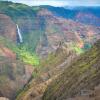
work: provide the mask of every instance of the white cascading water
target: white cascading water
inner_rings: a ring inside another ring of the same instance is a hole
[[[17,28],[17,31],[19,38],[20,43],[24,42],[23,41],[22,35],[21,34],[18,24],[16,24]]]

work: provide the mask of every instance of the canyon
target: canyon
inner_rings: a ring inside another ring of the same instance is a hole
[[[98,95],[99,87],[99,82],[100,84],[99,77],[99,69],[100,39],[100,14],[98,13],[100,9],[99,7],[95,8],[83,8],[85,7],[72,9],[65,7],[39,6],[34,6],[34,7],[23,4],[4,1],[0,1],[0,97],[4,97],[10,100],[66,100],[70,98],[73,100],[85,100],[89,97],[79,95],[81,91],[88,91],[93,91],[94,95]],[[98,97],[99,96],[93,96],[93,100]]]

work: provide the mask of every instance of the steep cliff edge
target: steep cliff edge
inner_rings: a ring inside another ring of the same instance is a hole
[[[6,97],[10,99],[10,100],[14,100],[16,95],[17,95],[17,94],[27,83],[30,79],[32,75],[34,69],[33,66],[29,65],[26,64],[22,62],[18,56],[20,54],[20,50],[18,46],[17,45],[17,32],[16,25],[9,16],[8,16],[4,14],[0,14],[0,97]],[[1,100],[4,98],[0,98],[0,100]]]
[[[27,83],[30,79],[32,75],[34,69],[33,66],[25,64],[20,60],[19,61],[17,55],[15,51],[19,49],[18,48],[15,43],[11,41],[13,40],[10,40],[4,37],[0,36],[0,97],[6,97],[10,99],[10,100],[14,100],[16,95],[17,95],[17,94]],[[18,54],[18,51],[17,52]]]
[[[13,41],[14,42],[16,42],[17,37],[16,36],[16,24],[12,21],[10,17],[4,14],[0,14],[0,36],[3,36]]]
[[[17,92],[20,92],[18,91],[24,87],[24,86],[29,80],[32,74],[33,70],[32,66],[29,66],[24,64],[17,60],[13,60],[9,58],[9,59],[4,57],[0,57],[0,97],[6,97],[12,100],[14,100],[15,96],[16,96]]]
[[[82,91],[86,90],[90,90],[94,89],[94,87],[100,84],[100,79],[99,81],[100,73],[100,39],[93,47],[93,48],[84,54],[80,56],[80,58],[64,71],[64,73],[60,75],[57,79],[53,80],[46,90],[43,97],[43,100],[64,100],[80,94]]]
[[[71,64],[71,62],[77,57],[77,53],[78,55],[82,53],[86,50],[91,48],[92,44],[97,40],[100,39],[100,28],[95,26],[88,25],[80,23],[80,21],[76,22],[74,20],[70,19],[65,19],[62,15],[62,17],[58,16],[55,14],[50,10],[44,7],[32,7],[22,4],[18,3],[6,2],[0,2],[0,55],[0,90],[0,96],[4,97],[4,96],[13,100],[17,94],[17,90],[18,91],[23,88],[30,78],[32,75],[32,80],[25,87],[20,93],[18,97],[18,100],[26,100],[37,99],[41,99],[42,96],[47,86],[52,80],[52,79],[56,77]],[[20,44],[20,41],[17,41],[17,34],[16,29],[17,31],[19,30],[21,35],[23,39],[23,40]],[[79,75],[84,73],[82,72],[88,68],[83,68],[81,73],[78,68],[78,70],[75,74],[75,78],[81,76]],[[43,61],[41,61],[41,65],[39,59],[33,52],[36,52],[42,59],[45,55],[47,58]],[[74,71],[76,71],[76,66],[75,69],[68,68],[68,75],[73,74],[74,76]],[[87,63],[83,63],[82,62],[82,66],[85,64],[89,67]],[[78,18],[82,17],[84,19],[81,14],[81,16],[75,16]],[[95,56],[96,57],[94,51],[93,53],[93,57]],[[67,44],[69,45],[62,45],[62,43]],[[50,7],[55,10],[55,7]],[[100,22],[98,20],[98,18],[96,22]],[[17,23],[18,27],[15,27]],[[94,59],[93,62],[91,60],[92,64],[95,60]],[[36,65],[34,67],[30,65]],[[85,55],[89,55],[88,53]],[[65,10],[67,9],[62,8]],[[75,80],[71,81],[74,82]],[[88,61],[88,59],[85,60]],[[69,82],[71,82],[70,79]],[[72,78],[74,77],[73,75]]]
[[[84,44],[86,48],[90,46],[91,44],[90,42],[92,41],[93,42],[99,38],[99,34],[100,28],[94,25],[94,26],[81,23],[74,20],[75,17],[76,18],[77,20],[80,16],[78,15],[81,15],[77,12],[82,12],[79,8],[76,12],[76,10],[70,10],[60,7],[62,8],[58,8],[50,6],[43,6],[31,7],[24,4],[8,2],[4,1],[0,1],[0,13],[4,14],[10,17],[14,23],[18,25],[19,29],[23,39],[23,42],[21,46],[23,46],[30,52],[36,52],[40,57],[46,56],[57,49],[57,47],[61,41],[66,42],[72,42],[81,47],[82,47]],[[97,16],[95,12],[94,14],[95,8],[92,9],[90,9],[91,14],[93,14],[89,16],[92,18],[92,15]],[[84,10],[88,10],[87,8],[83,8],[83,12]],[[87,18],[83,18],[84,14],[81,16],[84,20]],[[91,20],[87,23],[93,22],[93,20]],[[69,18],[66,18],[71,15],[72,17]],[[99,9],[98,7],[96,11],[100,10]],[[62,12],[58,13],[58,11],[59,10]],[[58,16],[58,14],[62,15],[62,16]],[[66,17],[65,19],[64,15],[63,17],[64,14]],[[79,17],[77,19],[76,16],[77,16]],[[75,14],[75,15],[73,14],[74,12]],[[97,22],[99,22],[98,19]]]
[[[68,65],[70,65],[74,58],[76,58],[78,55],[74,52],[76,51],[69,49],[71,48],[66,47],[68,46],[64,44],[60,44],[58,48],[55,52],[55,53],[50,54],[45,60],[41,61],[41,66],[40,64],[41,68],[39,72],[39,70],[37,70],[37,76],[34,80],[34,77],[27,86],[23,89],[19,95],[18,95],[16,100],[41,100],[41,98],[47,86],[52,80],[53,79],[59,75],[66,67],[68,67]],[[67,66],[64,66],[66,65],[67,63]]]

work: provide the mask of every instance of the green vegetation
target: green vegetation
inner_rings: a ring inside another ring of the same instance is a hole
[[[84,43],[84,47],[82,48],[78,47],[77,44],[73,43],[71,45],[72,50],[74,50],[77,54],[81,54],[90,49],[92,46],[90,43]]]
[[[83,48],[78,47],[76,43],[71,43],[70,46],[71,49],[77,53],[75,54],[80,54],[84,53],[84,52]]]
[[[91,48],[93,46],[89,43],[85,43],[84,45],[84,49],[87,50]]]
[[[0,12],[3,13],[7,14],[9,16],[15,21],[17,21],[18,18],[23,17],[32,17],[30,18],[35,17],[33,16],[37,14],[36,13],[39,9],[40,8],[34,9],[33,8],[28,6],[24,4],[12,3],[13,2],[0,1]]]
[[[6,47],[11,49],[11,50],[17,54],[17,58],[24,62],[25,63],[33,65],[37,65],[35,66],[39,65],[39,59],[35,53],[36,52],[34,52],[38,42],[40,38],[41,30],[36,30],[32,29],[34,28],[33,24],[34,26],[36,14],[40,9],[40,7],[30,7],[24,4],[13,3],[11,2],[4,1],[0,1],[0,13],[3,13],[9,16],[10,16],[10,17],[13,21],[19,25],[19,28],[21,25],[21,29],[25,30],[26,31],[22,32],[23,40],[24,41],[23,44],[19,45],[16,45],[16,43],[11,43],[13,42],[9,40],[2,37],[0,37],[0,41],[2,45],[2,42]],[[27,24],[26,27],[23,25]],[[27,27],[30,26],[31,28],[31,29]]]
[[[23,41],[24,41],[22,45],[21,46],[23,45],[24,46],[26,47],[28,51],[32,52],[35,51],[37,45],[38,45],[40,38],[41,33],[44,33],[38,30],[34,30],[34,32],[28,33],[23,34]]]
[[[10,49],[17,54],[17,59],[19,59],[25,63],[28,64],[37,66],[38,64],[39,66],[39,59],[37,55],[33,52],[30,52],[26,49],[27,48],[22,45],[17,45],[11,41],[5,38],[0,36],[0,44],[1,44]]]
[[[19,27],[23,38],[23,46],[26,47],[29,52],[34,52],[37,45],[39,41],[40,37],[40,36],[43,32],[44,31],[40,28],[44,25],[40,26],[38,26],[37,23],[41,23],[42,24],[40,19],[40,21],[38,20],[37,19],[36,15],[41,8],[42,7],[31,7],[24,4],[21,4],[4,1],[0,1],[0,13],[6,14],[6,15],[10,16],[10,18],[16,23],[14,24],[18,24]]]
[[[55,97],[57,100],[61,100],[69,98],[74,96],[80,93],[81,91],[82,90],[87,89],[91,90],[89,89],[94,89],[95,86],[99,85],[100,81],[99,79],[100,77],[100,69],[99,71],[100,67],[100,40],[96,43],[95,43],[93,47],[88,51],[84,53],[79,57],[77,61],[73,62],[72,65],[67,68],[66,69],[61,75],[50,84],[44,94],[43,99],[44,100],[55,100]]]
[[[74,51],[78,54],[80,54],[84,52],[83,49],[76,46],[72,47]]]
[[[29,50],[28,52],[26,48],[22,46],[23,47],[20,46],[17,51],[18,58],[24,62],[28,64],[34,65],[38,66],[36,65],[39,65],[39,60],[38,56],[34,53],[30,53]]]

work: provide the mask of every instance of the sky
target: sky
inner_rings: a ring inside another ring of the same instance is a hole
[[[31,6],[46,5],[57,6],[100,6],[100,0],[4,0],[7,1],[11,1],[19,3],[23,3]]]

